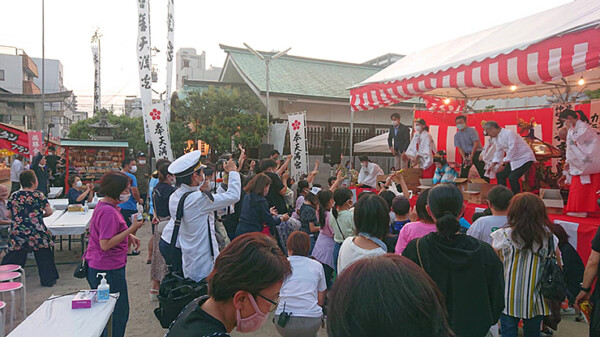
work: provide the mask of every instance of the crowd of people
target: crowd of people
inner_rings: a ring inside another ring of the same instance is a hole
[[[237,161],[230,154],[211,164],[196,150],[173,161],[157,160],[154,174],[144,154],[122,160],[122,171],[106,173],[97,186],[83,184],[79,176],[70,176],[68,199],[71,204],[91,203],[96,191],[103,197],[93,211],[85,260],[89,268],[87,279],[91,289],[101,283],[96,273],[105,273],[112,290],[120,292],[112,323],[113,335],[124,336],[129,313],[126,274],[127,255],[138,255],[141,242],[134,234],[144,225],[141,208],[151,213],[152,237],[148,243],[148,260],[151,265],[150,301],[157,301],[161,282],[170,271],[197,282],[208,281],[208,294],[192,301],[172,324],[167,336],[227,336],[230,331],[251,332],[258,330],[274,310],[274,326],[281,336],[315,336],[326,323],[328,336],[490,336],[497,325],[503,337],[517,336],[521,320],[525,337],[532,337],[557,326],[556,316],[561,304],[544,297],[539,285],[547,259],[554,255],[566,278],[568,304],[577,310],[584,300],[597,298],[590,295],[600,261],[600,234],[596,235],[586,269],[563,228],[550,222],[543,201],[532,193],[521,193],[519,179],[535,160],[530,148],[517,134],[489,120],[483,127],[492,140],[483,149],[476,131],[466,125],[466,118],[458,115],[455,142],[464,163],[452,167],[436,149],[424,120],[415,121],[413,138],[395,113],[388,141],[399,169],[414,160],[437,185],[420,192],[414,201],[401,175],[394,175],[380,185],[381,167],[362,156],[356,188],[349,188],[343,166],[323,186],[315,182],[319,165],[296,180],[290,176],[291,155],[281,160],[279,152],[273,151],[270,157],[248,163],[243,148]],[[51,254],[52,236],[43,224],[43,217],[53,214],[46,197],[49,180],[47,156],[41,154],[33,158],[30,170],[22,171],[10,197],[7,189],[0,186],[0,225],[10,223],[9,251],[2,262],[24,265],[28,252],[34,252],[42,285],[51,287],[59,277]],[[473,166],[488,179],[496,177],[500,183],[487,194],[487,210],[472,220],[463,218],[465,207],[462,192],[451,182]],[[586,150],[567,146],[568,173],[578,198],[590,192],[597,179],[573,153]],[[560,116],[568,124],[567,138],[590,137],[578,114],[567,111]],[[598,336],[598,310],[593,309],[590,336]],[[591,205],[583,210],[570,202],[571,211],[591,211]]]

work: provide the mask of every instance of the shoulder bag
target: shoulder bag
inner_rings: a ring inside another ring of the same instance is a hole
[[[163,328],[168,328],[174,320],[175,321],[183,309],[196,298],[208,294],[207,282],[205,278],[197,282],[189,278],[185,278],[182,271],[178,270],[170,270],[162,281],[160,285],[158,297],[159,303],[159,307],[154,310],[154,313]],[[175,245],[176,243],[183,214],[183,209],[184,201],[191,192],[188,192],[183,195],[178,204],[172,237],[171,238],[171,245]],[[214,259],[214,254],[209,221],[207,221],[207,227],[209,235],[210,252]]]
[[[548,245],[548,256],[545,260],[539,285],[541,292],[545,299],[549,300],[562,302],[565,298],[567,294],[566,291],[566,283],[561,268],[559,267],[555,253],[553,235],[550,234]]]

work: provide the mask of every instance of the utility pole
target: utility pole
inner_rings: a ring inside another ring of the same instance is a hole
[[[42,102],[41,120],[42,130],[42,139],[44,138],[44,134],[45,129],[44,125],[45,121],[45,0],[42,0],[42,62],[41,69],[42,75],[41,80],[42,86],[41,90]]]
[[[268,129],[267,132],[267,143],[270,143],[270,96],[269,98],[270,92],[270,76],[269,69],[271,61],[276,59],[287,54],[291,48],[291,47],[281,52],[279,52],[272,56],[270,55],[263,55],[252,48],[248,44],[244,43],[244,45],[250,52],[256,56],[261,60],[265,62],[266,74],[266,109]]]

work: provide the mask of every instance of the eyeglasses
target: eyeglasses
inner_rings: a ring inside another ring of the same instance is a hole
[[[265,300],[271,304],[270,312],[272,312],[277,308],[280,298],[278,295],[274,300],[272,300],[258,293],[255,295]]]

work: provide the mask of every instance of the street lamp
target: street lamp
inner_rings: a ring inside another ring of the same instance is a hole
[[[270,143],[270,108],[269,103],[270,85],[269,70],[270,62],[282,56],[287,54],[291,49],[291,47],[287,49],[272,56],[270,55],[263,55],[252,48],[247,44],[243,43],[246,48],[261,60],[265,62],[266,74],[266,109],[268,129],[267,132],[267,143]]]

